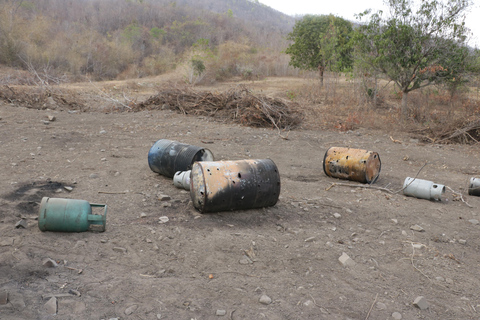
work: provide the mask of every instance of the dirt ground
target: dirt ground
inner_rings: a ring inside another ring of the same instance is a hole
[[[290,132],[286,141],[275,130],[228,124],[208,118],[186,116],[167,110],[133,112],[108,112],[111,102],[99,93],[115,90],[116,83],[103,83],[87,92],[88,83],[78,89],[78,98],[90,107],[88,111],[74,110],[51,99],[44,108],[30,108],[12,101],[0,100],[0,319],[387,319],[480,319],[480,236],[479,214],[480,198],[466,195],[469,178],[480,175],[479,145],[426,145],[405,134],[361,129],[345,132],[300,128]],[[201,214],[194,209],[188,192],[175,188],[171,179],[154,173],[148,166],[147,153],[158,139],[169,139],[210,149],[217,160],[272,159],[280,170],[281,194],[276,206],[260,209]],[[41,197],[78,199],[108,205],[106,231],[73,233],[39,231],[37,220]],[[379,152],[382,165],[379,180],[370,189],[357,182],[335,179],[324,174],[322,164],[326,150],[331,146],[360,148]],[[405,177],[416,177],[444,185],[448,188],[440,201],[430,201],[388,192],[401,190]],[[278,79],[267,79],[254,84],[266,93],[274,95],[288,84],[280,84]],[[139,100],[153,94],[156,84],[135,84]],[[353,260],[344,265],[338,260],[344,252]],[[55,259],[56,267],[44,266],[44,260]],[[15,225],[23,219],[27,222],[26,228]],[[58,314],[49,314],[49,303]],[[171,199],[162,201],[160,195],[168,195]]]

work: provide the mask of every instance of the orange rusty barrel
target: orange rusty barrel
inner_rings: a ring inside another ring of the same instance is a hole
[[[376,181],[380,173],[381,167],[381,162],[378,154],[379,153],[360,149],[337,147],[331,147],[326,152],[324,157],[323,166],[324,171],[327,176],[372,184]]]
[[[273,161],[269,159],[256,160],[220,161],[209,161],[195,162],[192,168],[190,181],[191,181],[190,191],[191,197],[194,207],[202,213],[234,210],[251,209],[272,206],[277,203],[280,192],[280,176],[277,167]]]

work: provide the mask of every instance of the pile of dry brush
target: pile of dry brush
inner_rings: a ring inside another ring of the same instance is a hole
[[[52,87],[30,86],[20,86],[14,87],[6,85],[2,85],[0,88],[0,100],[6,101],[7,103],[14,104],[28,108],[43,110],[46,109],[58,109],[56,108],[71,110],[79,110],[83,111],[86,110],[85,104],[81,102],[76,94],[72,94],[71,92],[56,90]]]
[[[188,87],[181,88],[171,88],[161,89],[157,95],[151,97],[145,101],[136,105],[131,109],[134,111],[158,109],[170,109],[190,115],[214,117],[226,121],[239,123],[246,126],[259,127],[271,127],[280,130],[289,130],[295,128],[303,121],[304,115],[297,103],[291,103],[287,104],[283,99],[279,99],[262,96],[255,96],[250,90],[243,86],[239,86],[222,93],[215,94],[211,92],[197,92]]]
[[[423,129],[416,132],[421,134],[423,139],[428,142],[439,143],[446,143],[444,144],[452,143],[469,144],[476,143],[480,143],[480,119],[473,119],[475,120],[462,121],[458,121],[450,125],[446,126],[440,126],[433,128]]]

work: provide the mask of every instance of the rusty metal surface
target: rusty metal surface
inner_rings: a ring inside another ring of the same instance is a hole
[[[192,168],[190,193],[194,206],[202,213],[234,210],[251,209],[276,205],[280,192],[280,176],[277,168],[274,162],[269,159],[258,160],[220,161],[215,162],[211,161],[195,162]]]
[[[330,147],[325,154],[323,164],[323,168],[326,175],[337,178],[372,184],[377,180],[381,169],[381,163],[380,158],[377,152],[370,151],[359,149],[336,147]]]

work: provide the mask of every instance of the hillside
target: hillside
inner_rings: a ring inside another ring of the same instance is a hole
[[[98,80],[141,77],[160,74],[177,68],[202,45],[202,54],[209,55],[212,61],[231,59],[237,70],[262,59],[271,61],[281,60],[280,64],[286,64],[281,52],[287,45],[285,37],[294,25],[294,19],[273,9],[252,1],[192,0],[170,1],[158,0],[140,1],[92,0],[79,0],[67,2],[60,0],[29,1],[0,1],[0,64],[10,67],[25,69],[43,76],[43,80],[52,84],[86,76]],[[228,70],[230,66],[218,67]]]

